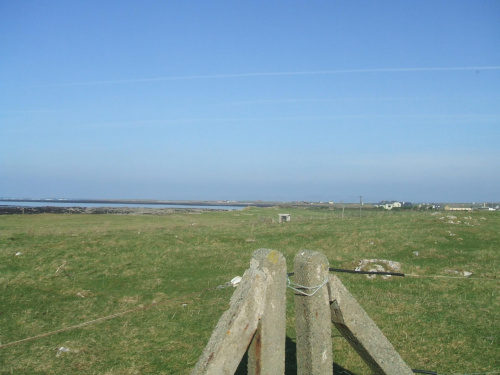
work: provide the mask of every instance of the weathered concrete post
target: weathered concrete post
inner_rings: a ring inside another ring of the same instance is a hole
[[[332,322],[342,335],[357,352],[365,362],[376,375],[412,375],[413,371],[408,366],[402,359],[388,340],[373,321],[344,286],[338,277],[334,275],[330,275],[329,286],[328,286],[331,304],[331,312]]]
[[[277,251],[265,249],[260,249],[255,252],[250,262],[250,268],[246,270],[239,285],[230,300],[230,307],[220,318],[207,345],[190,375],[233,375],[236,370],[249,346],[249,374],[284,374],[285,338],[285,310],[286,267],[283,256]],[[263,318],[269,313],[269,318]]]
[[[265,307],[264,313],[261,319],[248,351],[248,375],[277,375],[284,374],[285,368],[286,317],[286,261],[282,254],[275,250],[263,249],[259,249],[254,254],[252,258],[260,262],[260,267],[267,276],[269,280],[266,292]]]
[[[297,345],[297,375],[332,375],[333,371],[331,325],[331,319],[328,290],[326,285],[328,280],[329,264],[327,258],[321,253],[302,249],[296,256],[294,261],[295,273],[295,288],[302,292],[295,292],[295,310]]]

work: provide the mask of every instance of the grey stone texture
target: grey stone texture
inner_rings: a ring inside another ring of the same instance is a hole
[[[302,289],[306,294],[315,294],[310,297],[295,291],[295,306],[297,361],[297,375],[332,375],[333,371],[331,325],[331,318],[328,289],[325,282],[328,278],[329,268],[329,263],[326,257],[321,253],[308,250],[302,250],[296,256],[294,262],[295,274],[294,280],[295,284],[307,287],[323,286],[318,289]],[[301,286],[294,286],[300,290]]]
[[[230,300],[230,307],[220,318],[207,345],[190,375],[233,375],[250,344],[249,361],[249,369],[252,374],[284,374],[285,316],[285,289],[286,268],[283,256],[277,251],[265,249],[258,249],[250,261],[250,268],[246,270],[239,285]],[[268,310],[269,318],[261,321]],[[270,324],[277,326],[271,330]],[[273,284],[280,282],[282,286]],[[267,308],[268,304],[273,307]]]
[[[275,250],[261,249],[254,253],[254,258],[260,261],[261,267],[268,277],[268,283],[266,292],[265,307],[264,313],[261,319],[248,351],[248,375],[265,375],[284,374],[285,368],[286,315],[286,261],[282,254]]]

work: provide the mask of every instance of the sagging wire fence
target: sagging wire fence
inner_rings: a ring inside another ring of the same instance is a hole
[[[475,277],[459,276],[437,275],[428,275],[408,274],[395,272],[375,271],[350,270],[346,269],[329,268],[329,271],[333,272],[346,273],[356,274],[371,275],[394,276],[401,277],[429,278],[441,278],[452,279],[475,280],[487,280],[500,281],[500,279],[495,278],[483,277]]]
[[[371,275],[393,276],[402,277],[430,278],[446,278],[453,279],[476,280],[489,280],[500,281],[500,279],[484,277],[479,278],[477,277],[456,276],[438,275],[426,275],[408,274],[395,272],[377,271],[370,271],[354,270],[333,268],[329,268],[329,272],[348,273],[352,274]],[[295,274],[292,272],[287,275],[292,276]]]
[[[202,290],[178,296],[161,301],[154,301],[147,305],[141,305],[134,308],[98,318],[75,325],[66,327],[34,336],[0,345],[0,349],[1,349],[50,336],[60,333],[82,328],[86,326],[106,321],[136,312],[143,311],[180,300],[183,300],[194,296],[203,294],[210,291],[224,289],[232,286],[236,286],[235,283],[230,281],[215,287],[209,287]]]
[[[50,336],[60,333],[69,331],[116,318],[136,312],[148,310],[148,309],[197,295],[199,295],[214,290],[218,290],[236,286],[241,279],[241,277],[234,277],[232,280],[218,286],[205,288],[205,289],[158,302],[154,301],[150,304],[146,305],[141,305],[134,308],[84,322],[79,324],[66,327],[57,330],[51,331],[45,333],[0,345],[0,349],[1,349]],[[303,294],[308,295],[302,291],[305,289],[309,289],[313,290],[312,295],[328,282],[327,278],[320,286],[312,287],[307,287],[292,283],[289,277],[287,277],[287,286],[291,289]],[[342,270],[331,268],[330,271],[337,272],[343,272],[365,274],[379,274],[401,276],[405,275],[387,272],[372,272],[364,271]],[[293,276],[294,273],[289,273],[288,276]]]

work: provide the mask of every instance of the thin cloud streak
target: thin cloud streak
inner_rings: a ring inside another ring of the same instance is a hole
[[[488,66],[484,67],[455,67],[421,68],[391,68],[357,69],[334,70],[314,71],[280,72],[267,72],[226,74],[177,76],[150,78],[129,79],[119,80],[93,81],[68,83],[47,85],[31,86],[29,87],[49,87],[85,86],[100,85],[138,83],[142,83],[168,81],[193,80],[212,79],[244,78],[247,77],[266,77],[289,76],[316,75],[354,74],[361,73],[378,73],[419,72],[442,71],[471,71],[494,70],[500,70],[500,66]]]
[[[253,100],[245,100],[223,103],[225,105],[236,105],[257,104],[280,103],[299,103],[303,102],[306,103],[329,102],[370,101],[456,101],[461,100],[482,99],[486,98],[474,97],[340,97],[338,98],[327,98],[323,99],[319,98],[299,99],[275,99]],[[491,98],[489,97],[486,99],[496,99],[500,100],[500,97]]]
[[[57,111],[53,110],[4,110],[6,111],[0,110],[0,115],[7,114],[20,114],[39,113],[53,113]]]

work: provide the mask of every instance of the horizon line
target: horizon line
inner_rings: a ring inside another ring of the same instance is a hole
[[[282,201],[276,200],[252,199],[238,200],[229,200],[215,199],[211,200],[201,199],[175,199],[171,200],[163,199],[133,198],[118,198],[114,199],[110,198],[58,198],[54,197],[42,198],[32,198],[0,197],[0,202],[41,202],[64,203],[111,203],[115,202],[124,203],[144,202],[136,204],[146,204],[154,202],[158,204],[187,203],[185,202],[202,203],[213,203],[226,205],[261,202],[264,203],[299,203],[303,202],[307,203],[328,204],[359,204],[359,201],[348,201],[338,200],[338,202],[322,200],[286,200]],[[495,201],[436,201],[414,201],[415,203],[428,204],[440,203],[461,204],[488,204],[499,203]],[[375,202],[363,201],[363,204],[371,204]]]

